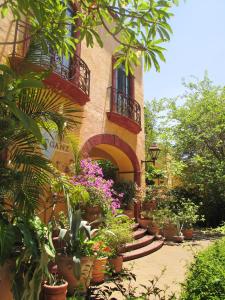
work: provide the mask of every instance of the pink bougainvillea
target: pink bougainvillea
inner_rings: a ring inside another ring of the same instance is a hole
[[[118,194],[114,191],[112,187],[114,182],[112,181],[114,180],[107,180],[103,178],[103,173],[101,168],[96,161],[92,161],[90,158],[88,159],[81,160],[81,174],[73,177],[72,182],[76,185],[82,185],[88,188],[91,187],[95,188],[105,195],[104,196],[106,202],[107,201],[111,206],[113,213],[116,209],[120,208],[120,199],[123,195],[122,193]]]

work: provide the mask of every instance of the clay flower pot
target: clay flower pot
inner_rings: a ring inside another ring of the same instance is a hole
[[[84,210],[84,219],[88,221],[88,222],[92,222],[98,219],[101,214],[101,208],[98,206],[91,206],[89,207],[85,207]]]
[[[47,284],[44,284],[43,287],[44,299],[47,300],[66,300],[66,297],[68,284],[66,281],[64,284],[56,286],[51,286]]]
[[[100,283],[104,282],[104,281],[106,266],[108,259],[109,258],[106,257],[102,258],[97,258],[94,263],[93,267],[92,278],[93,283]]]
[[[155,200],[150,200],[152,201],[144,202],[143,201],[142,208],[144,211],[152,211],[156,209],[157,207],[157,201]]]
[[[120,255],[117,256],[117,257],[109,259],[109,262],[115,272],[116,273],[120,273],[122,269],[123,261],[123,257]]]
[[[154,222],[150,222],[148,229],[148,232],[151,234],[155,235],[159,235],[160,234],[160,230],[159,226],[155,223]]]
[[[187,240],[192,240],[193,236],[193,228],[186,228],[182,230],[183,236],[184,234],[184,239]]]
[[[87,288],[89,287],[92,274],[93,265],[95,257],[82,257],[81,260],[81,276],[79,280],[74,276],[73,267],[74,261],[73,263],[73,258],[70,256],[66,256],[58,255],[56,258],[56,262],[58,266],[58,274],[62,276],[68,283],[68,292],[69,296],[74,294],[74,290],[79,286],[79,290],[83,292],[86,292]]]
[[[129,218],[133,219],[134,217],[134,209],[127,209],[123,210],[123,213],[129,217]]]
[[[143,218],[139,218],[141,219],[138,219],[138,221],[141,227],[145,229],[148,228],[149,224],[150,226],[150,219]]]
[[[176,235],[174,236],[173,236],[171,240],[174,242],[178,243],[182,243],[184,240],[184,236],[182,235]]]
[[[14,259],[9,259],[11,260],[7,260],[1,267],[0,265],[0,299],[5,300],[11,300],[13,299],[13,295],[11,290],[12,288],[13,272],[15,269],[16,260]]]
[[[175,224],[169,223],[165,225],[163,229],[163,236],[168,240],[173,240],[173,237],[176,236],[177,236],[177,226]]]

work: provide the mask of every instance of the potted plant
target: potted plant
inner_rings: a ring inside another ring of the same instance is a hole
[[[91,277],[94,260],[93,252],[90,249],[89,241],[94,231],[91,231],[91,227],[88,222],[81,219],[81,211],[70,205],[69,214],[69,229],[64,228],[60,228],[59,239],[65,241],[65,246],[62,253],[58,254],[56,257],[56,262],[58,266],[58,271],[59,275],[63,277],[68,283],[68,293],[73,296],[75,289],[79,287],[79,291],[85,292],[89,285]]]
[[[134,218],[134,204],[137,188],[136,184],[134,182],[130,181],[122,181],[115,183],[113,187],[116,192],[120,195],[122,195],[121,203],[121,207],[123,210],[124,214],[125,214],[131,218]]]
[[[185,200],[182,202],[180,210],[178,214],[183,225],[182,228],[182,232],[184,236],[185,239],[190,240],[193,238],[193,225],[198,221],[204,221],[204,217],[198,214],[199,206],[195,204],[190,200]]]
[[[106,226],[102,229],[101,234],[104,240],[111,250],[111,252],[109,258],[109,262],[114,272],[117,273],[121,272],[122,268],[123,258],[121,254],[121,251],[127,243],[132,242],[133,238],[132,229],[132,225],[133,223],[127,216],[123,215],[118,215],[116,216],[109,213],[106,218],[105,225]]]
[[[101,235],[98,235],[94,240],[93,247],[92,245],[92,249],[94,252],[95,258],[93,267],[92,276],[92,282],[95,283],[100,283],[104,282],[106,270],[106,266],[108,261],[108,256],[109,258],[111,250],[109,247],[102,239]]]
[[[53,274],[49,274],[48,279],[49,280],[44,283],[42,288],[43,290],[42,296],[44,300],[66,300],[66,298],[68,283],[63,279],[59,277],[57,273]]]
[[[81,160],[80,165],[82,170],[80,174],[73,177],[72,181],[74,185],[81,185],[86,188],[89,194],[89,200],[81,206],[82,211],[84,219],[92,222],[106,215],[108,211],[112,208],[113,210],[120,207],[119,199],[120,195],[116,194],[113,188],[113,181],[105,179],[101,168],[96,161],[92,161],[89,157],[88,159]]]
[[[138,222],[142,228],[146,228],[144,229],[148,228],[151,222],[150,216],[148,215],[150,215],[148,211],[143,211],[141,212],[141,216],[138,220]]]
[[[48,264],[49,260],[54,258],[55,256],[54,248],[51,242],[51,233],[48,227],[42,223],[40,219],[36,216],[31,219],[27,218],[28,219],[14,216],[13,221],[11,219],[11,223],[0,222],[1,241],[0,246],[0,250],[1,254],[0,259],[0,263],[3,267],[4,270],[9,272],[5,278],[11,279],[11,283],[5,284],[4,294],[0,296],[6,299],[26,299],[27,295],[29,295],[31,299],[38,300],[43,280],[48,272]],[[12,293],[6,289],[7,285],[12,291]],[[33,288],[35,284],[35,289]]]

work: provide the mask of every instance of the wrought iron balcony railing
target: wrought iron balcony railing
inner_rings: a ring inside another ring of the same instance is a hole
[[[110,112],[113,112],[119,114],[128,118],[132,120],[141,126],[141,109],[140,105],[136,100],[129,96],[125,94],[125,93],[111,87],[111,99]]]
[[[90,71],[87,65],[78,55],[74,54],[71,58],[67,59],[61,55],[61,57],[56,53],[49,47],[48,51],[46,54],[39,45],[36,50],[36,54],[33,61],[30,62],[51,70],[65,80],[67,80],[84,92],[88,97],[90,93]],[[30,25],[27,23],[22,21],[16,21],[15,29],[15,33],[13,46],[12,57],[25,57],[31,43],[31,39],[29,36],[29,29]]]

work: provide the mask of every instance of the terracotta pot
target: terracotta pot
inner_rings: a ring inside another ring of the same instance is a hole
[[[13,295],[11,290],[12,286],[13,274],[13,270],[15,270],[15,259],[11,259],[13,260],[9,260],[2,265],[4,266],[0,266],[0,299],[9,300],[13,300]]]
[[[176,236],[177,236],[177,226],[175,224],[169,223],[170,224],[166,224],[163,229],[163,236],[168,240],[173,240],[173,237]]]
[[[184,239],[187,240],[192,240],[193,236],[193,228],[186,228],[182,230],[183,236],[184,234]]]
[[[109,259],[109,262],[115,272],[116,273],[120,273],[122,269],[123,261],[123,257],[120,255],[117,256],[117,257]]]
[[[93,267],[92,278],[93,283],[99,283],[104,282],[104,281],[106,266],[108,259],[109,258],[106,257],[102,258],[97,258],[94,263]]]
[[[64,284],[57,286],[52,286],[45,284],[44,283],[43,288],[44,300],[66,300],[66,297],[68,284],[66,281]]]
[[[148,225],[149,226],[151,221],[149,220],[151,219],[142,218],[144,219],[139,218],[141,219],[138,219],[138,221],[141,227],[146,229],[147,227],[148,229]]]
[[[99,219],[99,218],[101,215],[101,208],[98,206],[92,206],[88,207],[85,207],[84,210],[84,217],[83,217],[86,221],[91,222],[95,221],[95,220]]]
[[[58,266],[58,272],[68,283],[68,294],[73,296],[75,288],[79,287],[79,291],[85,292],[89,286],[92,275],[93,264],[94,262],[94,257],[82,257],[81,260],[81,276],[79,280],[74,276],[73,267],[74,262],[73,261],[73,257],[69,256],[58,255],[56,258],[56,262]]]
[[[160,230],[159,226],[155,223],[150,221],[150,223],[148,227],[148,231],[149,233],[154,235],[158,235],[160,234]]]
[[[123,210],[123,213],[129,217],[129,218],[133,219],[134,217],[134,209],[127,209]]]
[[[182,243],[184,240],[184,236],[182,235],[177,235],[173,236],[171,240],[178,243]]]
[[[152,201],[144,202],[143,201],[142,208],[144,211],[152,211],[156,209],[157,207],[157,201],[155,200],[150,200]]]

